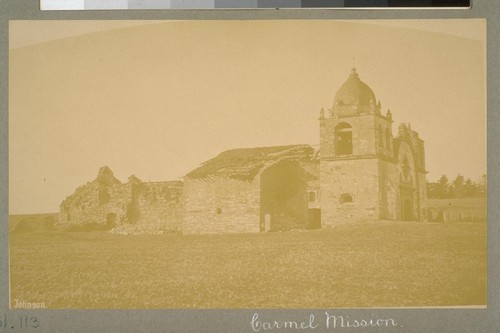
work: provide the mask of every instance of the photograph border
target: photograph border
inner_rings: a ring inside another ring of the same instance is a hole
[[[0,201],[0,288],[0,332],[6,322],[25,320],[31,324],[26,331],[49,332],[92,332],[96,331],[121,332],[255,332],[250,323],[256,313],[262,318],[270,320],[295,321],[308,321],[309,317],[324,318],[325,313],[352,319],[380,318],[393,319],[399,325],[387,327],[365,327],[362,331],[443,332],[491,332],[500,326],[500,290],[498,277],[500,273],[500,228],[495,222],[500,213],[495,201],[499,194],[500,175],[495,166],[500,164],[499,153],[495,146],[500,138],[500,130],[496,125],[500,120],[499,72],[500,62],[500,3],[494,0],[475,1],[470,9],[362,9],[292,9],[218,10],[149,10],[83,11],[40,11],[38,0],[0,1],[0,180],[1,184]],[[250,20],[319,19],[323,20],[338,19],[447,19],[485,18],[487,22],[487,71],[488,203],[488,288],[486,309],[440,308],[313,309],[177,310],[31,310],[21,309],[9,310],[8,172],[8,32],[9,20],[208,20]],[[340,330],[349,331],[340,327],[327,329],[323,324],[315,328],[293,330],[318,332]],[[275,332],[285,332],[287,329],[274,329]]]

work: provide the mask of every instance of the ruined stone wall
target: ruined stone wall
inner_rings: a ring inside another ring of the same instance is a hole
[[[88,183],[88,184],[77,188],[74,194],[67,197],[60,206],[60,212],[58,222],[60,224],[82,224],[94,220],[99,220],[96,211],[98,207],[97,196],[97,185]]]
[[[78,188],[75,193],[64,200],[60,207],[59,224],[73,224],[80,225],[90,223],[101,224],[105,224],[108,220],[110,213],[116,214],[115,223],[118,224],[124,220],[126,213],[126,202],[130,200],[130,190],[126,184],[120,184],[109,186],[104,186],[100,184],[92,182]]]
[[[260,195],[260,183],[258,180],[250,181],[244,181],[228,178],[219,177],[219,178],[214,177],[209,179],[186,179],[184,183],[183,197],[184,205],[184,212],[182,225],[184,234],[204,234],[258,232],[260,231],[259,219]]]
[[[176,182],[160,182],[142,183],[141,189],[137,198],[137,207],[139,211],[139,216],[138,225],[147,226],[147,230],[155,231],[176,232],[181,231],[183,206],[182,199],[182,194],[183,186],[181,181]]]
[[[350,160],[321,161],[320,166],[321,194],[321,222],[322,227],[331,227],[337,225],[360,221],[373,220],[378,219],[380,214],[379,207],[379,174],[378,165],[379,161],[376,159],[352,159]],[[352,202],[341,202],[345,195],[350,195],[352,198]]]
[[[182,182],[178,181],[170,182],[144,183],[134,176],[129,177],[129,183],[121,184],[107,167],[103,167],[95,180],[77,189],[74,194],[65,199],[60,206],[59,223],[69,225],[78,225],[93,224],[106,225],[106,229],[112,229],[118,233],[151,233],[180,231],[182,217]]]

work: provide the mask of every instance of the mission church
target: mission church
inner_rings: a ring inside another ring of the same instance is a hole
[[[100,224],[110,229],[146,233],[178,232],[184,234],[241,233],[329,228],[339,225],[363,221],[390,220],[423,221],[426,217],[426,178],[424,142],[409,124],[400,124],[395,134],[392,127],[393,119],[390,110],[384,113],[371,88],[360,79],[354,67],[351,74],[335,95],[332,106],[326,111],[322,108],[319,114],[320,149],[309,145],[297,145],[236,149],[225,151],[186,174],[182,181],[145,182],[132,175],[125,184],[119,181],[108,167],[100,168],[96,179],[76,189],[75,193],[66,198],[60,205],[59,224],[70,225]]]

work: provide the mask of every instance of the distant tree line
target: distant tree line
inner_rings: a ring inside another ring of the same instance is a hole
[[[428,198],[442,199],[453,198],[485,197],[487,192],[487,177],[485,173],[477,182],[471,180],[470,178],[466,179],[460,174],[450,183],[447,175],[442,175],[438,181],[434,182],[427,182],[427,194]]]

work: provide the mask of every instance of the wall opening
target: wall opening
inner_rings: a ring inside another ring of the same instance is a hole
[[[308,210],[308,220],[307,229],[320,229],[321,227],[321,210],[318,208],[312,208]]]
[[[114,213],[108,213],[106,217],[106,226],[111,229],[112,228],[116,225],[116,219],[117,215]]]
[[[315,202],[316,200],[316,192],[314,191],[309,191],[308,194],[308,201],[311,202]]]
[[[352,195],[348,193],[344,193],[340,195],[340,204],[348,203],[352,203],[353,201]]]
[[[352,154],[353,149],[352,144],[352,128],[349,124],[345,123],[339,123],[335,128],[335,141],[334,145],[335,149],[335,155],[347,155]]]
[[[222,209],[221,208],[217,208],[216,210],[216,214],[219,215],[222,213]]]
[[[291,161],[282,161],[264,170],[262,174],[260,183],[261,187],[260,209],[261,213],[261,231],[263,226],[265,231],[284,231],[294,229],[306,229],[307,219],[308,201],[309,197],[304,195],[306,193],[306,179],[307,175],[297,162]]]
[[[128,204],[127,207],[126,215],[128,223],[132,224],[136,224],[139,220],[140,216],[140,211],[138,206],[137,203],[133,202],[132,202]]]

